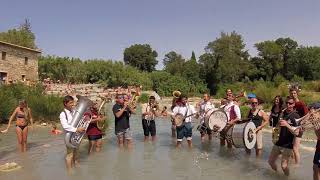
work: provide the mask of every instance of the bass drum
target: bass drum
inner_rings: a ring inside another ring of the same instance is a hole
[[[204,121],[207,128],[208,128],[213,131],[218,132],[220,132],[224,129],[227,124],[227,122],[228,118],[226,113],[225,112],[225,111],[218,109],[213,109],[211,110],[210,110],[206,113]]]
[[[256,141],[256,135],[255,131],[256,127],[254,123],[250,121],[250,122],[243,123],[239,124],[236,124],[232,127],[231,127],[227,133],[227,135],[230,139],[231,138],[233,145],[237,148],[244,148],[251,149],[255,147]]]

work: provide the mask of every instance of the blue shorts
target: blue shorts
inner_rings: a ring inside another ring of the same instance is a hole
[[[184,137],[188,140],[192,140],[192,127],[191,122],[186,122],[188,123],[183,123],[185,124],[181,127],[177,127],[176,129],[177,135],[177,141],[180,141],[181,142]]]

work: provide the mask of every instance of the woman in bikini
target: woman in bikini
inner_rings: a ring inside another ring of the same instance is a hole
[[[19,106],[15,109],[10,118],[6,129],[0,132],[4,133],[8,132],[10,126],[13,119],[16,118],[16,132],[18,139],[18,143],[21,152],[25,152],[27,148],[27,143],[28,127],[28,123],[29,119],[31,123],[31,128],[33,128],[33,121],[32,117],[31,110],[28,106],[26,100],[22,100],[19,102]]]

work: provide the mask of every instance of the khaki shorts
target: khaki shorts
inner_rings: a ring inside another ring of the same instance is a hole
[[[78,155],[78,149],[71,148],[66,146],[67,150],[66,159],[72,159],[74,156],[74,159],[76,159]]]
[[[116,133],[116,135],[118,139],[122,139],[123,138],[127,140],[131,140],[132,138],[132,134],[129,128],[127,129],[126,129],[122,131]]]
[[[263,147],[263,135],[262,130],[261,130],[257,132],[256,135],[256,144],[255,148],[258,149],[262,149]]]
[[[282,158],[288,160],[288,162],[293,153],[293,150],[291,149],[286,148],[275,145],[274,145],[270,154],[274,156],[276,156],[282,154]]]

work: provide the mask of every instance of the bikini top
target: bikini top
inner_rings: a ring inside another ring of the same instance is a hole
[[[25,118],[25,114],[21,114],[17,113],[16,116],[16,118]]]

